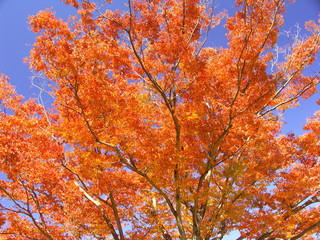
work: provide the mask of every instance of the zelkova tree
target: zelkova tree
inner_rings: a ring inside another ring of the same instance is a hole
[[[320,168],[319,161],[320,111],[307,121],[304,135],[281,135],[282,112],[297,105],[300,99],[306,99],[315,93],[319,78],[318,74],[306,76],[304,69],[312,65],[319,50],[320,23],[308,22],[305,27],[310,33],[308,37],[295,39],[286,49],[284,57],[274,50],[283,21],[287,2],[283,0],[236,0],[237,11],[232,17],[223,12],[217,14],[209,2],[197,0],[129,0],[123,10],[107,11],[110,0],[100,7],[101,2],[63,0],[78,9],[77,15],[66,21],[56,18],[51,10],[42,11],[30,18],[31,28],[38,36],[28,59],[31,69],[49,83],[47,90],[53,100],[50,106],[41,104],[34,100],[23,101],[5,77],[1,76],[0,167],[1,174],[0,187],[0,239],[112,239],[116,240],[145,239],[218,240],[236,230],[242,235],[237,239],[315,239],[320,229]],[[208,46],[216,39],[209,31],[217,26],[225,17],[228,46],[216,48]]]

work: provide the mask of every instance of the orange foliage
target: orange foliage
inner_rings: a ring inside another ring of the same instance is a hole
[[[216,14],[206,1],[192,0],[129,0],[125,10],[105,11],[88,1],[67,0],[63,1],[77,8],[79,14],[65,22],[48,9],[29,18],[32,30],[39,34],[27,61],[34,71],[42,72],[50,83],[53,106],[43,106],[34,100],[23,101],[16,93],[5,76],[1,76],[0,87],[1,118],[0,127],[0,170],[3,175],[0,185],[0,219],[0,239],[186,239],[200,240],[219,239],[234,230],[240,231],[241,238],[252,239],[313,239],[313,233],[319,231],[319,178],[320,174],[319,161],[319,112],[304,126],[308,132],[300,136],[280,134],[282,124],[279,117],[280,112],[297,104],[300,98],[307,98],[315,93],[319,76],[303,76],[303,70],[314,62],[319,49],[319,25],[313,22],[306,24],[311,36],[293,44],[289,54],[275,63],[275,72],[269,71],[273,58],[273,48],[277,41],[286,7],[284,1],[278,0],[235,1],[239,9],[231,18],[224,12]],[[223,48],[208,47],[205,41],[208,32],[220,23],[223,18],[227,18],[226,26],[228,46]]]

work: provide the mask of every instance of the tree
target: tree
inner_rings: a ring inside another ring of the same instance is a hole
[[[320,230],[319,198],[320,112],[315,113],[305,126],[306,133],[300,136],[281,134],[281,114],[288,108],[296,107],[301,98],[307,99],[315,93],[319,78],[318,73],[307,77],[304,70],[314,62],[319,49],[320,26],[310,21],[305,25],[311,34],[303,39],[296,38],[286,49],[286,56],[276,56],[275,48],[286,7],[285,0],[236,0],[238,9],[232,17],[223,12],[217,14],[209,2],[197,0],[128,0],[125,10],[109,11],[90,1],[63,0],[78,9],[77,15],[66,22],[56,18],[51,10],[42,11],[30,18],[31,29],[39,34],[27,61],[32,69],[49,85],[53,103],[49,107],[34,100],[23,101],[10,84],[6,76],[1,76],[0,169],[4,177],[0,181],[0,195],[3,200],[0,204],[1,239],[166,239],[219,240],[235,229],[242,235],[237,239],[315,239],[315,233]],[[210,30],[217,26],[226,17],[228,47],[209,47],[206,41]]]

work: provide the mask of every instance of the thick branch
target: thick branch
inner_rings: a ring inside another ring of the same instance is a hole
[[[306,234],[314,229],[319,226],[320,226],[320,221],[317,222],[304,230],[299,234],[291,238],[290,239],[290,240],[294,240],[298,239],[302,237]]]
[[[75,181],[74,184],[79,187],[79,190],[84,194],[86,198],[90,201],[99,209],[101,213],[103,218],[107,224],[110,230],[112,235],[115,240],[120,240],[116,231],[110,219],[107,215],[99,200],[96,200],[92,197]]]
[[[320,202],[320,198],[319,197],[314,195],[315,196],[313,196],[308,200],[301,205],[299,206],[294,207],[292,210],[293,213],[295,214],[299,212],[308,206],[314,203]]]
[[[120,239],[122,240],[126,239],[124,237],[123,230],[122,228],[120,219],[116,205],[114,197],[112,191],[109,195],[111,202],[111,206],[114,213],[115,218],[117,223],[118,229],[120,235]]]

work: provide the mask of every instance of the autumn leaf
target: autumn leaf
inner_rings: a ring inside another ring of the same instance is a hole
[[[307,22],[308,36],[295,42],[286,48],[286,56],[276,59],[279,34],[283,25],[287,2],[278,0],[235,1],[237,11],[229,17],[224,10],[219,14],[209,2],[196,0],[129,0],[122,9],[109,10],[109,1],[89,1],[63,0],[64,3],[77,8],[77,14],[67,20],[59,19],[51,9],[46,9],[29,18],[31,29],[38,34],[27,61],[32,71],[39,73],[49,83],[45,90],[52,98],[52,104],[42,105],[33,99],[27,100],[15,92],[8,77],[2,75],[0,79],[0,174],[0,239],[112,239],[116,240],[135,239],[189,239],[198,240],[221,239],[234,230],[241,235],[238,239],[315,239],[319,228],[319,174],[319,112],[309,119],[303,135],[282,135],[282,112],[316,93],[319,80],[318,74],[306,75],[306,68],[315,63],[319,49],[319,23]],[[210,32],[224,20],[228,45],[217,48],[218,44]]]

